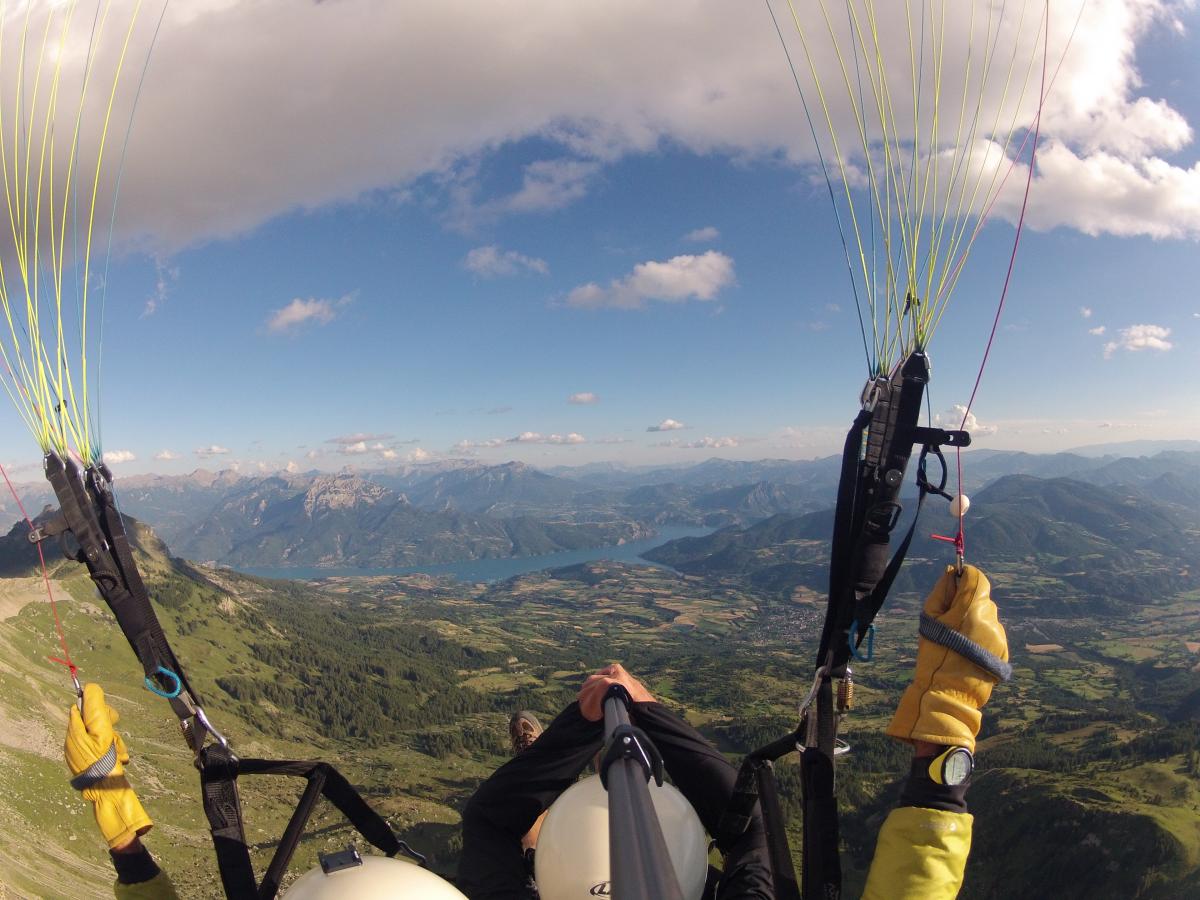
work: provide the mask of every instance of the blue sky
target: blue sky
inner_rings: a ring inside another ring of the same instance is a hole
[[[402,102],[373,89],[322,98],[298,91],[253,41],[227,50],[253,86],[238,93],[217,75],[204,96],[179,106],[186,54],[238,12],[238,4],[211,3],[206,14],[169,14],[148,78],[127,166],[116,257],[108,277],[103,383],[104,446],[119,473],[239,466],[247,470],[382,465],[466,455],[547,465],[610,459],[636,463],[829,454],[838,446],[866,374],[850,288],[827,196],[797,147],[804,121],[766,14],[745,21],[706,77],[735,97],[773,85],[761,108],[670,120],[687,101],[624,83],[617,64],[576,109],[570,91],[545,99],[555,69],[530,72],[520,56],[498,55],[463,82],[427,69],[428,83],[398,82]],[[1200,437],[1194,376],[1200,344],[1200,170],[1195,142],[1179,130],[1200,120],[1200,16],[1192,3],[1137,4],[1141,20],[1113,2],[1096,6],[1095,41],[1063,78],[1072,107],[1049,132],[1080,169],[1036,183],[1006,310],[976,407],[979,445],[1043,451],[1105,441]],[[983,232],[934,343],[933,412],[966,402],[991,324],[1015,231],[999,216]],[[303,40],[327,40],[330,71],[352,79],[376,49],[314,34],[342,15],[353,29],[372,5],[350,0],[321,10],[322,23],[282,19]],[[1127,36],[1137,50],[1125,66],[1121,100],[1084,109],[1073,95],[1091,65],[1121,68],[1102,45]],[[485,104],[487,71],[532,88],[543,117]],[[37,463],[37,448],[10,410],[0,420],[0,461],[19,470]],[[305,108],[279,122],[255,125],[250,94],[268,97],[272,85]],[[636,4],[616,4],[606,25],[615,37],[642,29]],[[722,46],[721,23],[704,24],[701,7],[685,3],[697,43]],[[655,63],[650,44],[628,47],[631,80]],[[544,5],[539,23],[574,35],[578,27]],[[1089,137],[1080,121],[1106,117],[1109,138]],[[393,118],[426,114],[409,139]],[[405,35],[420,43],[421,16],[414,16]],[[285,6],[268,3],[255,16],[286,15]],[[429,13],[427,43],[446,26]],[[172,178],[157,200],[153,186],[164,171]],[[589,284],[601,307],[579,306]],[[174,124],[193,107],[199,122]]]

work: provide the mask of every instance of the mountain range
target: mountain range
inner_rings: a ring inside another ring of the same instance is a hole
[[[182,556],[244,567],[328,566],[378,568],[530,555],[614,544],[650,536],[657,526],[745,527],[778,516],[815,516],[806,527],[814,539],[827,540],[829,513],[836,490],[840,459],[829,457],[809,461],[711,459],[693,466],[629,468],[610,464],[543,470],[516,461],[492,466],[471,460],[450,460],[365,472],[252,475],[201,470],[182,476],[143,475],[118,478],[116,485],[122,510],[150,524]],[[1172,449],[1141,458],[1072,453],[1042,454],[984,450],[964,452],[965,488],[976,497],[1009,504],[979,523],[986,546],[1055,539],[1052,527],[1031,535],[1029,512],[1014,509],[1006,494],[979,492],[1013,475],[1067,480],[1107,488],[1171,514],[1184,527],[1200,527],[1200,450]],[[17,486],[31,515],[53,499],[43,484]],[[0,524],[11,523],[20,516],[11,500],[0,506]]]

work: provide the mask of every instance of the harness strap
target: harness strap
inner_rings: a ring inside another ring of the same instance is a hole
[[[804,852],[802,870],[803,895],[806,900],[838,900],[841,895],[842,876],[838,851],[839,843],[838,815],[835,792],[835,771],[832,757],[816,747],[808,747],[801,754],[801,772],[803,803],[803,838]]]
[[[982,669],[999,682],[1008,682],[1012,675],[1012,666],[982,646],[922,611],[920,618],[919,634],[934,643],[950,649]]]
[[[370,844],[388,856],[405,853],[424,865],[425,859],[396,837],[388,823],[368,805],[359,792],[329,763],[318,761],[296,761],[237,758],[227,747],[217,744],[204,748],[199,758],[204,808],[209,821],[224,890],[231,900],[243,898],[270,900],[276,896],[283,877],[318,801],[324,796]],[[305,778],[307,783],[261,882],[256,881],[245,836],[237,785],[239,775],[278,775]]]

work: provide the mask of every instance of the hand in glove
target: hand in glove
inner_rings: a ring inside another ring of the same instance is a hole
[[[921,621],[915,677],[904,694],[886,733],[909,743],[923,742],[964,747],[973,752],[981,721],[981,708],[987,703],[995,683],[1011,677],[1006,636],[997,616],[997,607],[990,598],[990,581],[975,567],[965,566],[962,575],[956,578],[954,568],[950,566],[925,601]]]
[[[73,776],[71,783],[93,807],[97,823],[110,848],[117,849],[125,846],[152,827],[152,823],[124,775],[124,769],[130,758],[123,740],[113,729],[120,715],[106,703],[102,688],[96,684],[86,684],[83,692],[82,711],[76,706],[71,706],[64,750],[66,761]]]

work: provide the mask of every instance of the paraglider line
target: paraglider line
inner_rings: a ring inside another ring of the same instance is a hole
[[[1005,278],[991,329],[973,388],[964,412],[960,430],[965,428],[987,364],[1005,305],[1025,220],[1035,167],[1042,115],[1046,96],[1046,83],[1049,37],[1049,24],[1047,19],[1047,35],[1043,50],[1043,61],[1039,105],[1034,124],[1033,137],[1025,188]],[[963,526],[964,509],[960,499],[958,515],[958,529],[954,543],[960,558],[965,553],[965,542]],[[958,494],[961,499],[963,489],[961,447],[956,450]]]
[[[838,208],[832,183],[804,92],[800,84],[799,78],[777,19],[772,8],[770,0],[764,0],[781,44],[801,100],[802,105],[818,157],[829,195],[833,213],[836,221],[854,297],[868,370],[868,378],[874,374],[873,362],[865,331],[861,302],[857,290],[857,281],[854,274],[844,228]]]
[[[73,681],[77,681],[77,674],[78,668],[72,661],[61,620],[58,613],[56,602],[51,585],[41,543],[36,544],[42,576],[52,613],[57,635],[62,651],[62,657],[47,657],[51,661],[67,667]],[[24,520],[32,532],[34,527],[23,504],[4,467],[0,463],[0,473],[13,497]]]

